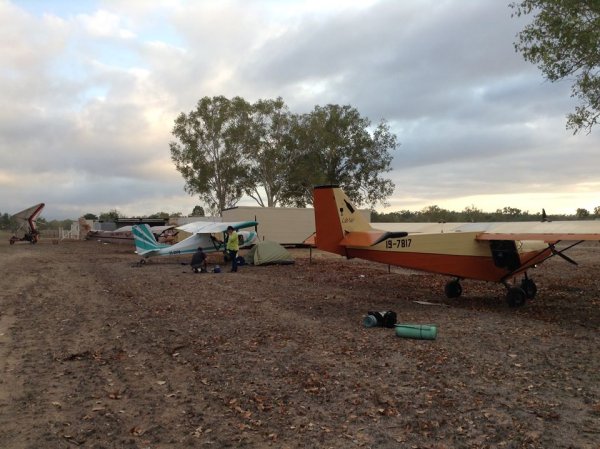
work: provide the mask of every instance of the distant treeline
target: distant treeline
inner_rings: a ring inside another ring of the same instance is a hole
[[[533,214],[516,208],[508,207],[491,212],[484,212],[475,207],[468,207],[460,212],[447,210],[434,205],[426,207],[420,211],[403,210],[389,213],[380,213],[376,211],[371,211],[371,221],[375,223],[400,222],[495,222],[518,221],[542,221],[543,217],[541,212]],[[600,219],[600,205],[591,212],[582,208],[577,209],[575,214],[570,215],[564,214],[557,214],[547,215],[546,219],[550,221],[562,221],[587,219],[589,220]],[[74,220],[69,219],[48,221],[40,216],[36,221],[39,230],[69,229]],[[9,231],[14,231],[19,227],[17,222],[9,213],[0,213],[0,230]],[[100,219],[107,221],[114,221],[122,215],[114,210],[107,213],[100,214]],[[160,212],[140,218],[168,218],[172,216],[182,216],[181,213],[171,214]],[[86,214],[83,218],[98,219],[94,214]]]
[[[3,230],[13,230],[17,225],[16,220],[12,219],[11,215],[7,213],[1,214],[0,212],[0,229]]]
[[[517,208],[505,207],[494,212],[485,212],[475,207],[467,207],[463,211],[459,212],[447,210],[434,205],[435,206],[429,206],[420,211],[401,210],[401,211],[387,213],[371,212],[371,221],[380,223],[391,222],[495,222],[518,221],[542,221],[543,217],[541,211],[537,213],[533,214],[528,211],[523,211]],[[591,213],[586,209],[581,208],[577,209],[575,214],[571,215],[563,214],[558,214],[547,215],[546,219],[550,221],[578,220],[587,219],[600,219],[600,205]]]

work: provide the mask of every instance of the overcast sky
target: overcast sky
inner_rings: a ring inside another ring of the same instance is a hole
[[[394,154],[390,176],[397,187],[386,211],[404,209],[419,210],[431,204],[459,211],[472,204],[488,212],[507,206],[538,212],[543,206],[548,213],[574,213],[578,207],[590,209],[600,205],[600,130],[576,135],[565,129],[566,114],[574,109],[569,83],[546,83],[539,70],[513,51],[515,36],[528,19],[510,18],[509,0],[421,0],[405,1],[331,0],[195,1],[159,0],[95,1],[0,0],[0,212],[13,213],[39,202],[47,203],[42,215],[48,219],[76,218],[88,212],[98,214],[115,208],[124,215],[143,215],[160,211],[190,213],[199,200],[183,192],[184,180],[171,163],[168,142],[176,115],[190,112],[202,96],[241,96],[250,102],[281,96],[293,113],[309,112],[315,105],[350,104],[375,124],[385,117],[401,144]],[[240,205],[256,204],[246,198]]]

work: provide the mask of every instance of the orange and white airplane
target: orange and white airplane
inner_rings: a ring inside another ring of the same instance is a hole
[[[314,201],[316,232],[315,242],[318,249],[339,254],[348,258],[360,258],[402,267],[455,277],[445,286],[446,297],[455,298],[462,294],[461,279],[471,279],[498,282],[507,286],[507,303],[513,307],[520,306],[536,295],[537,287],[534,281],[527,276],[527,270],[555,255],[577,264],[563,252],[587,240],[600,241],[600,221],[526,222],[445,224],[444,230],[435,224],[407,224],[404,231],[389,231],[373,228],[338,186],[317,186],[314,190]],[[572,245],[559,250],[555,245],[561,241],[573,241]],[[519,284],[508,284],[510,280],[520,275],[524,276]]]

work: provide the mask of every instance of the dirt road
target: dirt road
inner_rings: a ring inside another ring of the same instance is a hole
[[[600,447],[600,245],[588,245],[570,254],[583,263],[578,267],[553,259],[532,273],[539,284],[538,297],[519,310],[507,308],[501,286],[464,281],[464,299],[443,299],[444,277],[389,270],[384,266],[317,255],[310,263],[307,250],[294,250],[298,262],[293,266],[242,267],[239,273],[194,274],[176,258],[161,258],[139,268],[132,265],[137,260],[129,248],[81,241],[54,245],[45,241],[34,245],[0,243],[0,448],[200,448],[204,447],[349,448],[575,448],[596,449]],[[399,322],[437,324],[439,333],[436,341],[410,340],[395,336],[393,329],[363,328],[361,321],[367,310],[395,310]]]

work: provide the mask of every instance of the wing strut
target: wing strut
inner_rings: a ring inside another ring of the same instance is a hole
[[[551,249],[552,255],[556,255],[562,258],[568,262],[572,264],[577,266],[579,264],[571,258],[567,256],[563,253],[569,249],[583,242],[584,241],[579,241],[575,243],[560,251],[556,249],[554,244],[549,244],[549,248]]]

